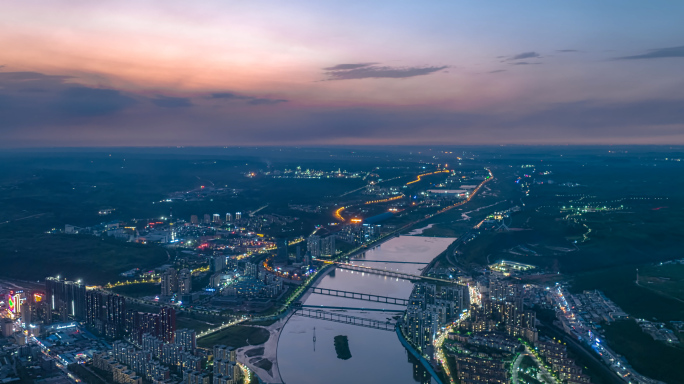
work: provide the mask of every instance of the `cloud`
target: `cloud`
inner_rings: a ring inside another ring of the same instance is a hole
[[[670,58],[684,58],[684,46],[680,46],[676,47],[665,48],[655,49],[651,49],[646,53],[638,55],[619,57],[615,60],[624,60],[647,59]]]
[[[506,71],[507,70],[496,70],[488,72],[489,73],[498,73]]]
[[[250,99],[250,97],[246,96],[239,95],[232,93],[226,92],[222,92],[224,93],[214,93],[210,95],[210,98],[215,99],[226,99],[241,100]]]
[[[136,99],[113,89],[87,87],[68,82],[74,77],[47,75],[36,72],[0,72],[0,120],[4,123],[0,125],[19,127],[34,124],[50,123],[54,125],[73,124],[84,118],[111,115],[133,106],[138,103]]]
[[[367,63],[345,64],[340,64],[330,67],[322,68],[327,71],[349,70],[350,70],[367,67],[378,64],[379,63],[369,62],[371,63]]]
[[[684,100],[650,99],[625,102],[610,102],[594,100],[585,100],[573,102],[552,104],[540,111],[530,113],[521,119],[516,121],[513,125],[559,126],[572,128],[578,131],[585,131],[595,129],[611,128],[613,133],[619,137],[624,127],[654,127],[660,125],[684,125]],[[650,132],[642,132],[647,136]]]
[[[260,98],[251,96],[241,95],[230,92],[223,92],[219,93],[214,93],[209,96],[210,99],[240,100],[245,100],[250,105],[272,105],[281,103],[288,102],[288,100],[282,99]]]
[[[327,71],[324,73],[328,76],[327,80],[344,80],[374,78],[406,78],[431,74],[448,68],[448,66],[409,67],[400,67],[380,66],[375,63],[361,63],[357,64],[342,64],[331,67],[322,68]]]
[[[533,58],[540,58],[541,56],[539,53],[535,52],[525,52],[514,56],[508,59],[509,60],[517,60]]]
[[[543,64],[540,62],[532,63],[530,62],[516,62],[512,63],[509,64],[513,65],[536,65]]]
[[[110,114],[117,112],[137,103],[133,98],[123,95],[118,90],[90,88],[80,86],[69,88],[61,92],[59,97],[55,104],[60,111],[72,116],[98,116]]]
[[[177,97],[171,97],[159,95],[154,99],[150,99],[154,104],[160,107],[167,108],[180,108],[189,107],[193,105],[189,98]]]
[[[286,102],[288,102],[288,100],[282,99],[278,99],[258,98],[254,98],[250,100],[249,99],[248,104],[253,105],[271,105]]]
[[[555,52],[570,53],[575,52],[579,52],[578,50],[570,49],[566,49],[562,50],[558,50]]]

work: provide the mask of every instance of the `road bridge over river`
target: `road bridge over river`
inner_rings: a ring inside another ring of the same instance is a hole
[[[405,306],[408,305],[408,300],[401,298],[391,297],[362,293],[347,291],[326,288],[312,287],[311,289],[313,293],[318,294],[325,295],[348,298],[352,299],[370,301],[391,304],[401,305]]]
[[[301,308],[294,313],[294,315],[307,317],[341,323],[388,331],[395,331],[396,322],[390,321],[382,321],[354,316],[348,315],[341,313],[329,312],[317,309]]]
[[[455,281],[451,280],[437,278],[406,273],[404,272],[361,266],[354,264],[335,262],[326,262],[328,263],[335,264],[336,267],[348,270],[393,277],[415,281],[423,280],[434,281],[445,283],[456,283]]]

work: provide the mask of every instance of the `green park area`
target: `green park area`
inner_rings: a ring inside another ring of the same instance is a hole
[[[212,328],[215,328],[220,325],[220,322],[214,323],[206,321],[199,319],[195,319],[185,316],[177,316],[176,323],[176,328],[181,329],[186,328],[195,330],[198,334]]]
[[[159,283],[141,283],[137,284],[134,284],[119,286],[110,289],[113,292],[122,295],[136,298],[160,294],[161,288]]]
[[[25,237],[0,236],[0,263],[7,265],[11,262],[12,268],[0,268],[0,275],[19,279],[34,280],[57,275],[75,280],[82,280],[89,285],[115,282],[123,278],[118,274],[133,268],[142,268],[159,266],[167,261],[167,252],[161,248],[84,235],[72,235],[35,233]]]
[[[630,315],[648,320],[667,321],[674,321],[684,319],[684,302],[675,299],[656,292],[641,285],[636,285],[636,266],[622,266],[581,273],[573,276],[571,282],[573,292],[598,289]]]
[[[643,332],[634,320],[622,320],[605,326],[605,332],[608,343],[616,352],[624,356],[636,371],[651,378],[673,384],[684,383],[684,348],[668,345],[663,342],[654,340],[651,336]]]
[[[662,263],[660,264],[645,266],[639,268],[639,285],[645,288],[661,294],[684,302],[684,264],[672,263]]]
[[[204,337],[197,341],[199,347],[206,348],[211,348],[215,345],[224,345],[236,348],[243,347],[249,345],[259,345],[264,343],[268,340],[270,335],[269,331],[264,328],[240,325],[236,325]]]

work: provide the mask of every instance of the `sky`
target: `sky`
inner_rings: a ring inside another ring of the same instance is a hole
[[[310,0],[270,1],[206,0],[195,2],[168,0],[119,0],[110,2],[73,0],[26,0],[2,2],[0,27],[0,147],[159,146],[501,144],[684,144],[684,2],[672,0],[580,0],[402,1]]]

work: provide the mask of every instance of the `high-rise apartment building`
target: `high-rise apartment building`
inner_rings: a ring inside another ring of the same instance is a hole
[[[192,290],[192,275],[189,269],[185,268],[180,271],[178,278],[178,293],[182,295],[183,294],[190,294]]]
[[[226,257],[222,255],[217,255],[212,257],[211,263],[212,271],[215,272],[220,272],[224,270],[226,265]]]
[[[307,253],[314,257],[320,257],[321,255],[321,237],[316,235],[312,235],[307,238]]]
[[[194,354],[196,350],[196,334],[195,330],[187,329],[182,329],[175,331],[175,336],[174,343],[183,347],[183,350],[192,354]]]
[[[161,296],[171,296],[178,291],[178,277],[175,268],[169,268],[163,272],[161,276]]]
[[[45,280],[46,296],[50,310],[59,314],[61,321],[68,321],[69,319],[80,320],[85,319],[86,313],[86,305],[85,301],[86,291],[85,285],[80,282],[61,280],[59,278],[49,277]]]
[[[326,257],[330,257],[334,256],[336,252],[335,237],[336,236],[332,235],[325,238],[321,239],[321,256]]]

